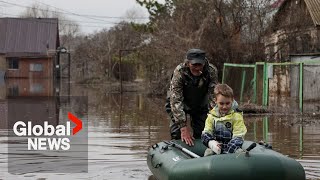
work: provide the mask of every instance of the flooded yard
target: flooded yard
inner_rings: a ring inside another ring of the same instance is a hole
[[[11,121],[5,117],[8,99],[7,97],[0,99],[1,124],[0,128],[0,179],[120,179],[137,179],[135,180],[148,179],[152,175],[147,166],[146,160],[147,152],[150,146],[162,140],[170,139],[169,132],[169,123],[164,108],[164,99],[150,98],[143,94],[135,93],[125,93],[121,95],[116,93],[106,93],[107,91],[100,87],[92,88],[87,88],[80,86],[72,86],[71,91],[71,96],[88,96],[87,113],[88,121],[87,125],[88,133],[88,173],[41,173],[36,169],[30,170],[26,173],[16,174],[12,174],[8,173],[8,143],[8,131],[6,124]],[[315,116],[304,117],[297,115],[284,115],[280,114],[274,115],[262,114],[264,115],[244,115],[245,121],[248,131],[246,140],[258,141],[263,140],[271,144],[274,150],[293,158],[300,162],[306,170],[307,179],[320,179],[320,124],[319,117]],[[56,106],[58,112],[64,112],[67,106],[79,106],[79,103],[61,103]],[[25,96],[18,96],[14,99],[25,98]],[[36,157],[41,158],[42,154],[40,152]],[[23,166],[28,166],[30,162],[26,162]],[[32,101],[39,101],[35,96]],[[72,162],[66,166],[73,166]]]

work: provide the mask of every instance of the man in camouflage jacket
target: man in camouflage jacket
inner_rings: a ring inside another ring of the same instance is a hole
[[[205,56],[205,51],[198,49],[191,49],[187,52],[187,56],[185,62],[178,65],[175,69],[170,83],[169,98],[171,103],[166,105],[166,110],[169,114],[171,118],[170,130],[172,139],[180,139],[189,145],[193,145],[194,138],[200,138],[205,125],[205,121],[210,107],[214,107],[213,94],[214,88],[218,81],[217,70],[213,65],[209,64]],[[191,126],[193,130],[193,136],[187,126],[187,118],[189,115],[191,122]]]

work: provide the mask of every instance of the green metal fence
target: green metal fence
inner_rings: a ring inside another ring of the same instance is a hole
[[[230,85],[234,90],[235,97],[239,98],[240,103],[241,102],[249,101],[251,102],[256,103],[256,96],[257,91],[256,84],[257,80],[256,79],[256,65],[242,64],[234,64],[226,63],[224,64],[222,82]],[[239,76],[241,77],[239,81]]]
[[[320,62],[309,60],[310,61],[296,62],[276,63],[258,62],[254,64],[234,64],[224,63],[222,82],[230,85],[234,89],[235,97],[241,102],[249,102],[264,106],[273,105],[274,101],[281,102],[288,101],[290,107],[286,107],[294,111],[297,109],[302,113],[304,110],[304,101],[320,101],[320,94],[318,98],[317,93],[318,95],[320,91],[320,84],[318,88],[317,76],[320,75]],[[319,107],[314,105],[311,111],[320,111],[320,102]],[[270,101],[270,93],[272,93],[272,98]],[[304,87],[304,83],[306,83],[307,87]],[[307,78],[303,77],[306,73]],[[310,110],[309,106],[306,110]],[[306,92],[306,95],[303,93]]]

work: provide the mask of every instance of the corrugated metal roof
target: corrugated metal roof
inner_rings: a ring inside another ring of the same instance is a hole
[[[309,12],[315,25],[318,26],[320,25],[320,0],[304,0],[307,6]]]
[[[56,49],[58,45],[59,41],[57,41],[58,35],[58,19],[56,18],[0,18],[0,53],[4,54],[11,53],[30,53],[32,54],[36,53],[43,54],[47,54],[47,49]]]
[[[35,57],[39,58],[37,57],[48,57],[48,55],[43,53],[33,52],[9,52],[5,54],[5,57],[28,57],[30,58]]]

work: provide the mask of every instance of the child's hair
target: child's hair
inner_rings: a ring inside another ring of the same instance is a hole
[[[233,98],[234,97],[232,88],[230,87],[226,84],[217,84],[214,89],[214,94],[216,98],[219,94],[224,96],[227,97]]]

